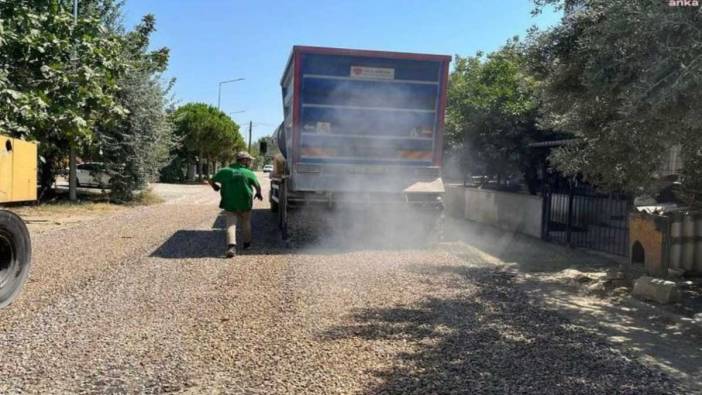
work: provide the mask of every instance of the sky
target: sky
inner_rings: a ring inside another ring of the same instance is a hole
[[[126,26],[131,29],[147,13],[155,14],[157,30],[152,37],[151,48],[169,47],[170,61],[165,77],[176,79],[174,94],[179,104],[196,101],[217,105],[219,81],[241,78],[245,80],[222,85],[220,108],[241,125],[245,136],[248,131],[248,122],[253,121],[253,140],[272,133],[283,118],[279,82],[293,45],[305,45],[469,56],[480,50],[493,51],[515,35],[523,37],[530,26],[546,27],[556,23],[561,16],[548,10],[537,17],[531,16],[532,3],[527,0],[290,0],[127,0],[124,15]]]

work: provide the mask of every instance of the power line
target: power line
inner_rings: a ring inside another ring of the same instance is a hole
[[[262,126],[277,127],[278,125],[264,122],[252,121],[248,121],[253,123],[253,126]],[[242,124],[245,124],[247,122],[242,122]],[[238,122],[237,122],[238,124],[240,123]]]

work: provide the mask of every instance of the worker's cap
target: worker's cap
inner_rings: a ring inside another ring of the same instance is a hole
[[[254,160],[255,158],[245,151],[241,151],[236,154],[236,159],[239,160],[249,159],[250,160]]]

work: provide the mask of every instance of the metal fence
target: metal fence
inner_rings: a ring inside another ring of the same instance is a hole
[[[543,215],[542,238],[546,240],[560,242],[571,246],[591,249],[622,256],[628,256],[628,215],[631,205],[630,199],[624,195],[599,193],[589,186],[575,187],[571,185],[557,188],[546,187],[543,194]]]

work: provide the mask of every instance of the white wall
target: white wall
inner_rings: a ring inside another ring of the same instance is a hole
[[[542,197],[517,193],[501,192],[471,188],[465,188],[465,219],[496,226],[502,229],[526,234],[540,238],[542,225]]]
[[[446,213],[452,217],[457,218],[464,218],[465,214],[465,187],[461,184],[445,184],[445,191],[444,201]]]
[[[541,237],[541,212],[543,208],[543,202],[542,197],[518,193],[502,192],[471,188],[466,188],[465,218],[469,220],[491,225],[507,230],[526,234],[536,237]]]

